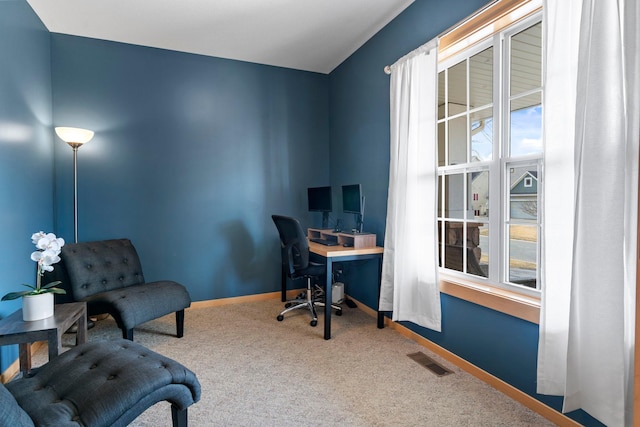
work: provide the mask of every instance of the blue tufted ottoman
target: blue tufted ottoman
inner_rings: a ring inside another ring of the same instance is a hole
[[[187,408],[200,399],[200,385],[194,373],[179,363],[128,340],[121,339],[114,341],[101,341],[84,344],[67,351],[36,370],[32,377],[21,378],[0,386],[0,426],[53,426],[57,427],[74,426],[96,427],[101,426],[126,426],[152,405],[161,401],[171,402],[173,426],[187,426]]]

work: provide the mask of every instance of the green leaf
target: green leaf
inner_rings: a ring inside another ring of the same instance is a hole
[[[5,295],[2,297],[2,301],[14,300],[33,293],[33,291],[21,291],[19,292],[15,292],[9,293]]]
[[[41,289],[48,289],[62,283],[61,281],[53,281],[55,282],[51,282],[46,285],[42,286]]]
[[[66,294],[65,290],[60,288],[54,287],[62,282],[58,281],[54,281],[38,289],[30,285],[24,284],[22,285],[32,289],[28,291],[12,292],[7,294],[3,296],[1,300],[4,301],[12,300],[20,298],[26,295],[35,295],[47,293],[62,294]]]

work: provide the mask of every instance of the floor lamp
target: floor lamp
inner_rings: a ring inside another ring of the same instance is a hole
[[[59,138],[66,142],[72,148],[73,152],[74,189],[74,242],[78,244],[78,221],[77,184],[77,152],[78,148],[93,138],[94,132],[89,130],[69,127],[56,127],[55,131]]]

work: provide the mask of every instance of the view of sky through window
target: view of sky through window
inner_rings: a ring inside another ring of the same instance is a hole
[[[517,156],[536,154],[542,152],[542,109],[541,105],[536,105],[531,107],[519,109],[511,113],[511,156]],[[472,134],[472,155],[480,161],[491,160],[493,147],[493,118],[486,118],[483,123],[480,121],[474,121],[471,126]]]

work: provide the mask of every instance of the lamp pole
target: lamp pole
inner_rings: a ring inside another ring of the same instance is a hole
[[[74,191],[73,195],[74,213],[74,243],[78,243],[78,185],[77,162],[77,149],[83,144],[70,142],[68,144],[70,145],[73,151],[73,175],[74,183],[73,181]]]
[[[77,151],[79,147],[93,138],[94,132],[89,130],[77,128],[65,127],[55,127],[55,133],[73,149],[73,160],[74,190],[73,194],[74,212],[74,242],[78,244],[78,185],[77,162]]]

